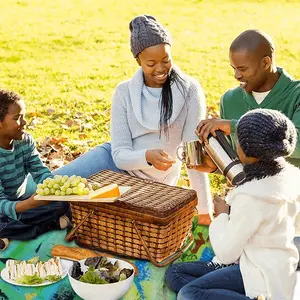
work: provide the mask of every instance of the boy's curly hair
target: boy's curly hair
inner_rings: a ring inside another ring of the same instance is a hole
[[[4,119],[8,112],[9,106],[21,100],[23,98],[18,93],[11,91],[3,89],[0,89],[0,121],[1,123]]]

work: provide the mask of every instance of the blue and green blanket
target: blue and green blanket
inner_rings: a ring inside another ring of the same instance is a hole
[[[174,293],[165,285],[165,273],[168,267],[159,268],[152,265],[150,262],[142,260],[132,260],[139,270],[138,276],[135,277],[134,282],[131,288],[123,298],[123,300],[172,300],[176,298]],[[0,279],[0,300],[65,300],[78,300],[80,299],[71,288],[68,278],[66,276],[64,279],[54,284],[42,287],[22,287],[11,285]],[[0,252],[0,271],[5,267],[5,263],[8,258],[25,260],[38,255],[43,260],[49,259],[51,250],[55,244],[64,244],[70,246],[76,246],[75,242],[66,243],[64,239],[66,231],[53,231],[39,237],[38,239],[25,242],[15,241],[11,242],[6,250]],[[208,226],[201,226],[197,224],[197,218],[194,219],[193,226],[194,242],[190,249],[183,254],[176,262],[201,260],[208,261],[214,256],[208,239]]]

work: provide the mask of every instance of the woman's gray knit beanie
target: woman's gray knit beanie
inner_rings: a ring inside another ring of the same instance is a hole
[[[131,50],[135,58],[145,49],[149,47],[161,44],[167,44],[171,45],[171,38],[168,32],[153,16],[147,15],[141,15],[136,17],[130,22],[129,27],[131,34],[130,40]]]

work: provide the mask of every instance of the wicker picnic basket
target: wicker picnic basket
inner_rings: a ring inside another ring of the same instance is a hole
[[[107,170],[89,177],[90,181],[98,182],[103,186],[113,183],[123,186],[128,186],[132,188],[112,203],[71,202],[73,227],[72,231],[66,236],[67,242],[75,238],[76,243],[84,247],[112,252],[117,255],[149,260],[156,266],[163,266],[177,259],[193,243],[193,237],[191,233],[192,221],[197,203],[197,195],[195,191],[167,185]]]

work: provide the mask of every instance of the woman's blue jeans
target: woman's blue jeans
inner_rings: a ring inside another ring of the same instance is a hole
[[[178,293],[177,298],[179,300],[198,300],[202,299],[209,300],[249,300],[250,298],[245,295],[244,285],[239,265],[233,265],[215,270],[215,266],[206,262],[188,262],[184,263],[173,264],[168,270],[166,274],[166,280],[168,287]]]
[[[53,174],[66,175],[70,176],[75,175],[87,178],[88,177],[103,170],[110,170],[121,173],[126,173],[126,172],[117,168],[113,160],[111,152],[111,143],[106,143],[101,145],[100,145],[89,151],[85,153],[78,158],[72,161],[66,165],[54,171]]]

